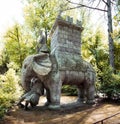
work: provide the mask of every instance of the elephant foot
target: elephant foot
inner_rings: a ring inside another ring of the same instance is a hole
[[[82,104],[80,103],[84,103],[86,101],[84,99],[80,99],[78,98],[76,102]]]
[[[93,100],[87,100],[86,103],[89,104],[95,104],[95,101]]]
[[[47,102],[43,105],[45,106],[49,106],[50,104],[50,102]]]
[[[51,110],[59,110],[60,109],[60,105],[50,105],[47,107]]]

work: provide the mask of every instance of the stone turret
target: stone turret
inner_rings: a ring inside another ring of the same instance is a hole
[[[55,51],[54,50],[60,51],[63,52],[67,52],[73,54],[71,53],[75,54],[79,54],[80,56],[81,52],[81,48],[80,50],[81,46],[80,48],[81,44],[81,32],[83,29],[81,26],[80,20],[79,22],[77,19],[77,24],[73,24],[73,19],[69,17],[68,16],[66,20],[60,19],[62,18],[57,18],[51,31],[51,53]]]
[[[83,29],[81,25],[81,22],[77,20],[77,23],[75,24],[73,24],[73,18],[69,17],[67,17],[66,20],[64,20],[61,18],[57,18],[55,22],[51,31],[50,37],[51,35],[51,55],[55,55],[56,58],[59,66],[62,69],[66,68],[66,67],[70,69],[69,67],[70,65],[71,69],[76,68],[75,65],[76,67],[76,61],[79,60],[80,62],[81,56],[81,33]],[[74,67],[71,67],[72,66]]]

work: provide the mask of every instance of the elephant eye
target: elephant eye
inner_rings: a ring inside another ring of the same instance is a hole
[[[27,67],[26,63],[24,66],[25,70]]]

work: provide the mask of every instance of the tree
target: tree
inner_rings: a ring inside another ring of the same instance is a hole
[[[114,52],[114,46],[113,39],[111,34],[113,33],[112,22],[111,8],[111,1],[109,0],[106,1],[108,2],[103,2],[107,5],[107,9],[108,23],[108,34],[109,48],[109,54],[110,64],[113,69],[114,71],[115,69],[115,65]]]
[[[119,56],[120,50],[120,41],[119,43],[116,39],[114,43],[115,49],[115,53],[114,51],[115,57],[115,61],[116,73],[120,73],[120,54]],[[119,38],[119,40],[120,40],[120,39]]]
[[[8,62],[9,64],[9,60],[8,53],[7,55],[5,48],[4,50],[4,45],[3,48],[0,52],[1,53],[0,56],[0,74],[4,74],[7,70],[8,69],[7,64]]]
[[[67,6],[64,1],[65,0],[58,1],[60,0],[43,0],[45,1],[41,0],[24,0],[28,2],[27,3],[25,6],[24,11],[25,21],[25,25],[29,31],[34,40],[35,43],[36,41],[36,46],[38,43],[38,38],[40,34],[40,31],[41,29],[45,31],[47,41],[49,42],[48,38],[47,38],[56,18],[58,14],[60,9],[62,8],[62,9],[67,7]],[[62,7],[61,5],[62,2]],[[37,45],[36,47],[37,49]]]
[[[24,9],[25,21],[25,26],[26,24],[29,29],[29,32],[30,30],[32,35],[34,38],[36,42],[37,40],[37,39],[39,35],[41,29],[46,30],[49,32],[52,26],[56,16],[57,12],[56,9],[57,9],[56,5],[57,7],[57,0],[43,0],[45,1],[41,0],[26,0],[27,2],[27,4]]]
[[[109,61],[110,65],[113,69],[114,72],[115,68],[114,65],[115,67],[114,60],[114,46],[113,39],[111,35],[113,33],[112,24],[112,20],[111,7],[111,3],[113,5],[117,3],[113,0],[99,0],[97,3],[97,0],[91,0],[87,2],[90,2],[86,4],[85,2],[85,4],[81,3],[76,3],[69,0],[66,0],[67,2],[77,5],[77,6],[73,8],[69,8],[69,9],[73,9],[77,8],[84,7],[95,10],[104,11],[102,12],[107,12],[108,22],[108,35],[109,49]],[[99,8],[99,4],[102,3],[103,3],[105,7],[105,9],[103,9]],[[96,1],[97,4],[95,4]],[[107,10],[106,8],[107,5]]]
[[[99,28],[97,28],[94,32],[92,31],[85,37],[81,40],[83,40],[82,49],[82,56],[88,61],[93,64],[97,71],[98,69],[102,71],[104,66],[105,65],[109,65],[107,64],[108,62],[108,51],[107,53],[108,49],[107,46],[101,41],[105,41],[105,40],[104,36],[105,37],[101,29]]]
[[[120,54],[119,56],[120,50],[120,0],[118,0],[118,2],[117,7],[115,13],[116,11],[116,13],[113,20],[114,28],[112,36],[114,40],[114,44],[115,50],[114,55],[115,53],[115,63],[116,73],[120,73],[120,62],[119,64],[120,58]]]
[[[4,36],[5,48],[5,52],[7,53],[5,53],[7,56],[9,60],[8,64],[10,62],[15,62],[18,67],[21,67],[22,65],[22,63],[24,59],[26,56],[26,55],[30,54],[31,50],[30,52],[30,47],[32,47],[32,44],[28,42],[30,41],[27,40],[27,38],[24,33],[24,29],[21,28],[23,27],[17,24],[15,24],[12,28],[8,29]]]
[[[3,75],[0,75],[0,95],[1,93],[0,98],[0,120],[8,110],[15,102],[18,98],[19,96],[20,98],[21,92],[20,94],[20,89],[18,84],[19,80],[20,80],[18,75],[16,74],[16,70],[14,70],[14,69],[10,67],[7,72]]]

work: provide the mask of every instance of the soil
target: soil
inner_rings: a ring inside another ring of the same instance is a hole
[[[8,112],[4,119],[5,120],[0,121],[0,124],[92,124],[100,120],[115,114],[118,113],[117,115],[104,121],[104,124],[120,124],[120,106],[119,104],[103,103],[99,102],[99,104],[92,105],[82,104],[78,104],[75,102],[77,98],[73,96],[62,96],[61,99],[61,108],[58,110],[49,110],[45,107],[43,106],[46,100],[46,98],[45,97],[41,97],[39,104],[39,105],[32,109],[28,111],[26,111],[15,106]]]

